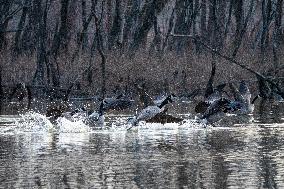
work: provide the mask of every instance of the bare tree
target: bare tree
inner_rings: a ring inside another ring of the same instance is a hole
[[[284,39],[282,35],[281,34],[281,26],[282,12],[283,0],[277,0],[275,11],[275,17],[274,15],[275,23],[275,27],[273,35],[273,47],[274,65],[274,73],[277,74],[279,70],[279,56],[278,58],[279,50],[279,46],[282,45],[283,45]]]
[[[60,26],[59,31],[56,31],[55,37],[53,43],[53,47],[52,54],[53,52],[54,56],[57,56],[58,52],[61,46],[64,49],[66,49],[68,44],[68,25],[67,21],[68,23],[67,17],[68,19],[68,12],[69,0],[61,0],[60,20]]]
[[[109,36],[109,48],[113,48],[111,47],[116,46],[122,47],[121,46],[123,42],[124,31],[125,23],[125,10],[126,6],[124,0],[116,0],[115,9],[115,14],[114,19],[111,30]]]
[[[142,10],[139,16],[141,21],[140,21],[139,25],[140,24],[135,31],[133,36],[134,36],[131,46],[131,50],[136,51],[145,39],[149,31],[152,27],[154,25],[155,19],[155,15],[160,13],[168,1],[169,0],[146,0],[146,1]]]
[[[45,75],[44,68],[47,60],[46,53],[46,18],[48,6],[47,5],[48,0],[46,0],[45,5],[43,2],[43,0],[36,0],[32,3],[34,3],[36,13],[34,14],[37,14],[37,21],[36,19],[37,25],[37,65],[35,73],[33,80],[34,83],[38,85],[45,85],[44,77]]]
[[[14,1],[12,0],[8,1],[2,1],[0,4],[0,49],[1,49],[5,46],[7,42],[6,40],[6,36],[7,28],[9,23],[13,18],[22,8],[21,6],[14,6]]]
[[[17,30],[15,35],[14,50],[16,54],[20,54],[22,51],[21,43],[20,43],[23,31],[27,16],[29,9],[30,3],[29,3],[30,1],[29,0],[25,0],[24,3],[23,7],[22,12],[19,23],[18,24]]]
[[[237,24],[236,29],[235,39],[233,42],[233,51],[232,56],[234,57],[236,56],[242,42],[250,17],[251,18],[254,5],[254,0],[251,0],[249,7],[248,12],[245,18],[242,17],[243,13],[240,16],[240,13],[235,13],[236,15]],[[235,11],[243,12],[243,6],[243,5],[239,3],[242,1],[239,1],[236,5],[237,7]]]

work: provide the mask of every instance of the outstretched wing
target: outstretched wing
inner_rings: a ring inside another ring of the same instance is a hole
[[[214,115],[220,112],[227,113],[229,111],[230,107],[230,100],[223,98],[222,99],[214,101],[207,109],[204,114],[203,113],[202,119],[206,119],[213,115]]]
[[[242,102],[246,101],[245,100],[244,96],[242,94],[236,87],[233,83],[230,83],[229,86],[231,90],[231,91],[233,94],[235,101]]]
[[[157,115],[158,113],[163,112],[164,109],[161,109],[156,106],[148,106],[148,107],[144,109],[136,116],[136,120],[138,121],[142,121],[150,119]]]

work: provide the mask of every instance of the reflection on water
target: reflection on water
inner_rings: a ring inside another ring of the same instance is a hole
[[[257,107],[253,117],[253,123],[233,124],[226,122],[216,128],[199,126],[193,121],[189,120],[182,125],[172,124],[161,125],[157,124],[149,124],[140,126],[130,131],[126,131],[126,127],[111,127],[107,129],[97,129],[91,128],[79,121],[74,123],[67,120],[61,120],[58,125],[53,125],[43,115],[32,113],[28,114],[24,117],[14,116],[1,116],[0,135],[0,188],[105,188],[109,187],[146,188],[284,188],[284,117],[283,104],[273,104],[264,102]],[[107,119],[110,126],[116,121],[120,123],[126,120],[126,116],[109,116]]]

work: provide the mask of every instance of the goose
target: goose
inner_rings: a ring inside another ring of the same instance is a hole
[[[205,113],[205,112],[210,105],[217,101],[222,100],[220,99],[224,98],[224,94],[222,93],[225,93],[224,90],[223,90],[226,85],[227,84],[221,84],[219,85],[215,87],[217,88],[213,89],[213,86],[209,87],[211,89],[206,89],[205,100],[201,101],[196,105],[195,110],[196,113]]]
[[[204,96],[206,97],[205,102],[210,104],[217,100],[221,99],[221,98],[225,96],[223,95],[227,93],[224,90],[224,89],[226,85],[227,84],[219,84],[221,85],[217,85],[215,89],[214,88],[211,94],[208,94],[208,93]]]
[[[204,112],[197,116],[199,119],[204,120],[206,124],[210,123],[208,124],[214,125],[214,123],[222,119],[226,114],[227,113],[231,113],[239,109],[240,108],[239,104],[235,103],[231,100],[223,97],[221,98],[216,100],[209,105]]]
[[[258,97],[258,94],[251,102],[251,94],[248,87],[244,81],[243,80],[240,84],[239,89],[235,89],[237,88],[232,84],[230,84],[230,87],[234,95],[234,99],[232,100],[228,98],[222,97],[211,102],[204,102],[202,105],[201,103],[197,105],[195,109],[199,113],[201,113],[201,115],[197,116],[201,119],[206,120],[205,123],[209,123],[212,124],[222,119],[227,113],[234,114],[249,114],[253,112],[254,108],[254,103]]]
[[[232,84],[230,84],[230,87],[234,95],[234,101],[231,103],[239,107],[234,113],[239,114],[249,114],[253,112],[254,110],[254,104],[257,99],[258,99],[259,95],[258,95],[252,99],[254,100],[251,101],[251,96],[252,96],[248,87],[245,81],[241,81],[240,86],[239,84],[239,89],[235,89],[237,88]]]
[[[82,118],[85,117],[85,121],[88,123],[100,122],[102,126],[104,121],[104,112],[107,112],[111,110],[121,110],[126,109],[132,106],[134,101],[129,99],[122,95],[117,96],[119,97],[113,98],[103,98],[105,99],[101,100],[100,105],[98,109],[92,112],[91,111],[87,111],[84,107],[82,107],[78,109],[73,110],[72,112],[68,112],[64,113],[64,115],[66,118],[70,118],[74,120],[74,118],[78,117]]]
[[[63,117],[71,121],[77,121],[82,119],[84,120],[87,116],[88,118],[89,112],[83,107],[79,108],[78,108],[70,112],[66,112],[62,113],[61,117]]]
[[[136,88],[138,92],[140,102],[143,106],[143,108],[147,108],[149,106],[160,106],[165,99],[169,97],[168,96],[160,95],[157,99],[153,100],[150,95],[146,92],[145,88],[145,84],[140,85],[136,83],[134,85]],[[168,114],[166,114],[166,110],[168,109],[165,109],[165,110],[157,114],[153,117],[149,119],[145,120],[148,123],[163,123],[161,124],[170,123],[177,123],[183,121],[183,119],[182,118],[178,118]],[[176,101],[176,97],[173,93],[173,97]]]
[[[94,112],[89,114],[86,119],[85,122],[89,124],[96,124],[102,127],[104,126],[104,122],[105,118],[104,113],[104,105],[103,100],[100,104],[98,111],[94,111]]]
[[[70,112],[65,112],[63,113],[58,117],[57,118],[61,117],[73,122],[79,121],[80,120],[87,125],[92,125],[90,126],[97,125],[103,128],[104,124],[104,118],[105,120],[103,109],[103,104],[102,102],[98,111],[96,111],[96,110],[92,112],[91,111],[87,111],[84,107],[76,109]]]
[[[281,95],[275,92],[273,96],[274,100],[277,102],[283,102],[284,100],[283,96],[284,96],[283,94]]]
[[[145,108],[140,112],[133,118],[128,121],[133,125],[131,126],[135,126],[141,121],[145,121],[149,120],[153,118],[157,115],[161,113],[166,111],[165,106],[166,104],[171,103],[173,102],[173,98],[176,96],[173,94],[170,95],[166,97],[168,98],[166,98],[162,101],[160,105],[154,105],[148,106]]]
[[[81,113],[85,114],[88,113],[85,107],[81,107],[81,108],[76,109],[70,112],[70,115],[73,116],[77,114],[83,114]]]
[[[138,94],[140,102],[141,103],[143,108],[145,108],[149,106],[155,106],[153,105],[157,106],[161,104],[168,96],[167,94],[161,94],[154,99],[147,93],[145,88],[145,84],[142,84],[141,86],[137,84],[133,85],[135,86],[138,92]]]

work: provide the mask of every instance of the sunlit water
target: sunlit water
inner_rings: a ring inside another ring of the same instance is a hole
[[[129,115],[115,115],[109,114],[106,119],[106,128],[100,128],[86,125],[81,119],[74,122],[63,118],[58,120],[56,124],[52,124],[44,115],[34,112],[30,112],[15,116],[7,115],[0,116],[0,188],[135,188],[280,188],[284,188],[284,117],[283,102],[275,105],[265,105],[257,107],[253,115],[242,117],[231,116],[227,118],[216,127],[205,127],[195,121],[192,117],[184,114],[180,115],[189,118],[181,124],[142,124],[128,131],[125,124]]]

